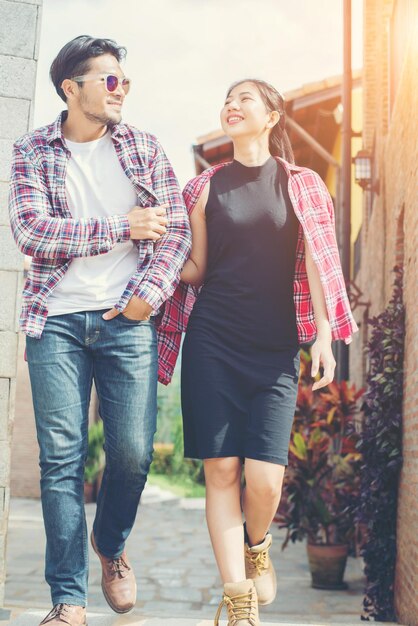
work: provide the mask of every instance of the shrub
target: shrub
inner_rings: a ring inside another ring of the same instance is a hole
[[[88,450],[84,474],[84,481],[92,485],[95,482],[100,472],[104,469],[105,463],[105,455],[103,447],[104,443],[104,432],[102,419],[97,422],[95,422],[89,427],[88,434]]]
[[[289,451],[289,465],[285,476],[283,497],[280,504],[278,514],[279,526],[288,530],[283,546],[307,537],[310,543],[336,544],[353,542],[355,530],[355,510],[359,489],[359,468],[360,455],[355,447],[359,437],[356,426],[358,398],[364,393],[345,381],[332,383],[321,392],[312,392],[312,379],[310,375],[310,356],[302,351],[301,358],[301,369],[296,412]]]
[[[396,557],[396,532],[398,485],[402,461],[401,444],[404,343],[404,308],[402,302],[402,272],[400,268],[394,267],[395,277],[393,294],[389,304],[383,312],[369,321],[373,330],[367,347],[370,361],[370,367],[367,381],[368,387],[363,403],[364,419],[363,428],[358,448],[363,458],[361,469],[361,493],[358,518],[367,528],[367,538],[360,551],[365,563],[366,584],[364,602],[365,617],[383,621],[396,621],[394,602],[394,584]]]
[[[151,466],[151,473],[156,474],[160,474],[177,478],[190,479],[198,484],[204,484],[204,474],[202,461],[198,460],[184,458],[183,434],[182,421],[180,414],[177,414],[171,427],[173,434],[172,436],[174,441],[172,444],[166,444],[156,443],[154,447],[154,453],[153,462]]]

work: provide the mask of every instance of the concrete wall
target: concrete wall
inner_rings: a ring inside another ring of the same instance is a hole
[[[42,0],[0,0],[0,556],[0,606],[4,605],[5,559],[8,513],[9,509],[10,455],[14,413],[18,342],[17,321],[22,285],[23,258],[17,250],[12,238],[8,221],[7,202],[11,152],[13,141],[31,127],[40,29]]]

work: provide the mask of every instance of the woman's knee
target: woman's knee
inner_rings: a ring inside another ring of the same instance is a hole
[[[218,489],[226,489],[234,485],[241,480],[241,474],[242,468],[240,459],[237,457],[226,457],[228,458],[208,459],[204,461],[205,481],[208,488],[212,487]]]
[[[265,500],[275,500],[280,498],[282,490],[284,472],[284,468],[280,466],[267,467],[266,472],[259,468],[255,471],[249,471],[246,467],[245,479],[246,489],[258,498]]]

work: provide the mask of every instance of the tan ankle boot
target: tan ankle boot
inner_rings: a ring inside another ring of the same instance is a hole
[[[221,612],[224,605],[227,607],[228,617],[228,626],[260,626],[257,597],[256,589],[252,580],[246,580],[238,583],[226,583],[224,586],[224,592],[222,601],[219,606],[217,613],[215,617],[214,626],[218,626]]]
[[[269,550],[272,543],[272,538],[271,534],[267,534],[263,542],[255,546],[250,547],[245,543],[245,560],[246,574],[247,578],[253,580],[257,591],[258,603],[261,605],[266,605],[272,603],[275,599],[277,588],[276,574],[269,555]]]

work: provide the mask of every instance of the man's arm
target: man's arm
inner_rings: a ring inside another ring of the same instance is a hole
[[[15,146],[13,154],[9,201],[10,221],[14,238],[21,252],[31,257],[53,259],[92,256],[109,252],[117,242],[127,241],[131,237],[129,222],[126,215],[92,218],[64,218],[51,216],[52,209],[50,199],[42,173],[25,153]]]
[[[167,231],[156,243],[153,257],[150,265],[143,279],[135,290],[134,295],[143,300],[156,311],[173,293],[180,279],[180,272],[191,249],[191,233],[188,215],[177,179],[169,162],[160,144],[157,142],[155,154],[151,165],[152,169],[151,177],[154,191],[162,203],[167,204]]]

